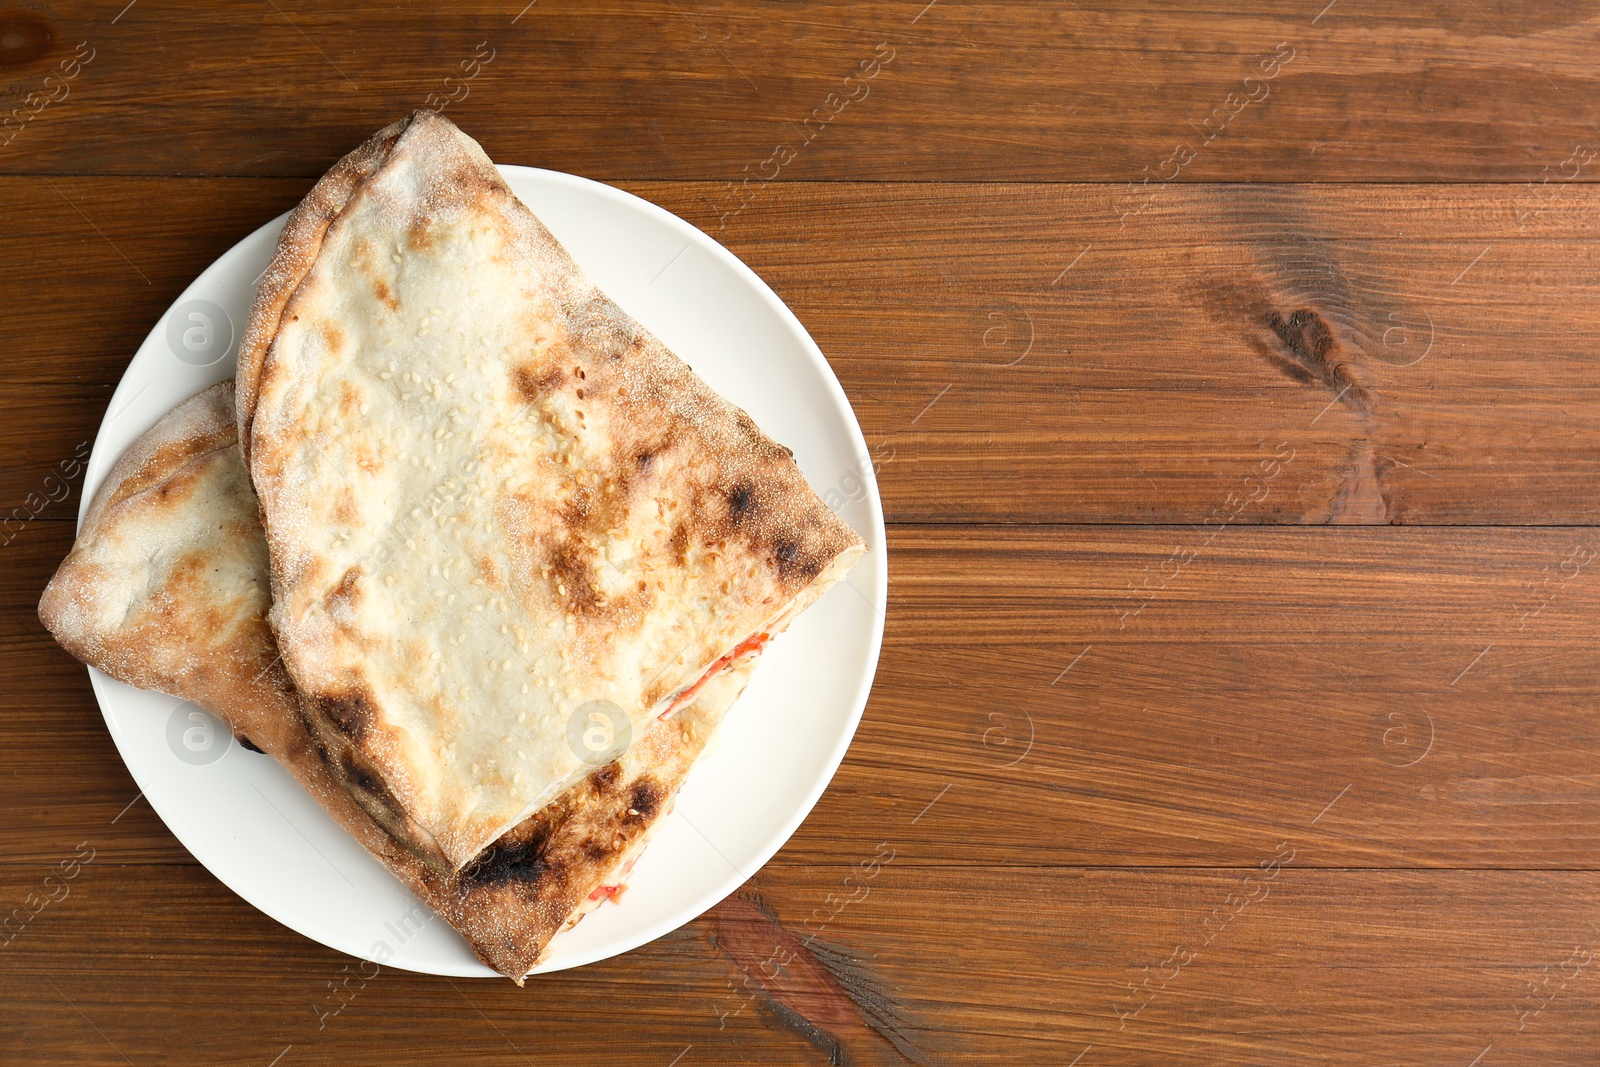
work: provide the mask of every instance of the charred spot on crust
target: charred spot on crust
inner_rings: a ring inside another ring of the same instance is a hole
[[[614,788],[620,775],[618,766],[614,762],[607,764],[591,773],[587,779],[591,787],[597,794],[604,795],[610,793]]]
[[[513,882],[534,883],[541,881],[552,868],[545,855],[550,833],[549,827],[541,825],[526,833],[521,826],[507,833],[486,849],[458,874],[461,884],[470,887],[499,885]]]
[[[654,815],[662,799],[660,785],[652,779],[645,778],[640,780],[634,785],[630,798],[629,808],[643,818],[649,818]]]
[[[374,722],[372,703],[365,693],[359,690],[335,696],[318,697],[315,701],[319,713],[342,735],[354,742],[361,743]]]
[[[533,366],[525,365],[516,368],[512,373],[513,384],[517,393],[524,401],[532,402],[549,393],[559,386],[564,378],[564,373],[559,366],[550,366],[541,373]]]
[[[629,480],[630,487],[641,481],[659,477],[665,465],[671,465],[673,456],[678,449],[681,430],[669,424],[661,427],[652,427],[649,432],[638,437],[619,441],[612,460],[613,467],[620,471],[626,470],[633,476]],[[618,397],[626,396],[626,387],[620,387],[615,391]]]
[[[374,289],[376,298],[385,306],[391,310],[397,310],[398,302],[394,295],[392,290],[385,280],[379,278],[374,281]]]
[[[247,737],[243,735],[238,735],[237,738],[242,747],[249,751],[260,754],[264,754],[262,749],[257,746]]]
[[[323,764],[335,778],[339,779],[352,799],[381,827],[398,841],[420,854],[432,844],[418,839],[404,817],[400,814],[392,793],[374,772],[360,764],[355,753],[346,746],[337,754],[331,749],[327,739],[318,733],[306,707],[299,708],[299,718],[308,731],[312,747]]]
[[[730,523],[735,527],[742,526],[757,510],[757,501],[754,487],[748,482],[740,482],[732,487],[727,494],[728,515]]]
[[[339,755],[339,766],[347,780],[371,798],[387,801],[389,796],[387,788],[381,779],[371,769],[366,766],[348,749]]]
[[[797,579],[809,581],[822,571],[825,561],[818,554],[804,550],[801,545],[791,538],[784,537],[776,540],[773,545],[773,557],[776,563],[780,577],[787,581]]]
[[[351,795],[372,818],[398,840],[411,843],[411,847],[415,847],[414,838],[394,796],[380,776],[360,759],[352,749],[344,748],[333,762],[337,774],[342,777]]]

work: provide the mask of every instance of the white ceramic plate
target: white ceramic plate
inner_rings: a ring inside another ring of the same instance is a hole
[[[737,888],[779,849],[813,807],[843,757],[867,699],[881,644],[888,575],[882,512],[868,451],[847,399],[817,346],[787,307],[749,268],[708,236],[665,210],[609,186],[561,173],[502,166],[503,176],[603,289],[777,440],[790,446],[809,480],[868,543],[869,552],[855,570],[775,641],[635,870],[622,903],[604,905],[554,942],[543,972],[583,965],[635,948],[691,920]],[[330,820],[276,762],[241,747],[209,716],[168,696],[139,691],[91,670],[94,687],[115,744],[147,799],[179,840],[222,882],[263,912],[310,938],[354,956],[415,971],[454,976],[491,976],[462,940]],[[85,479],[84,507],[123,450],[177,403],[234,372],[236,348],[257,280],[269,261],[283,217],[246,237],[202,274],[153,328],[118,386],[98,436]]]

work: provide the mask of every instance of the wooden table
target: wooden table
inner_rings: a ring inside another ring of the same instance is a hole
[[[0,911],[19,906],[64,861],[93,857],[0,951],[0,1057],[9,1063],[756,1064],[1542,1064],[1595,1062],[1600,1041],[1600,733],[1597,347],[1600,3],[1347,0],[1220,5],[962,0],[865,5],[676,0],[649,5],[392,1],[358,13],[292,0],[193,7],[160,0],[97,0],[0,12],[0,257],[0,504],[5,509],[0,644]],[[832,786],[788,846],[731,900],[645,949],[527,986],[358,970],[242,903],[192,859],[142,801],[107,736],[82,667],[55,647],[33,614],[42,585],[72,543],[77,467],[129,357],[161,312],[216,255],[297,200],[336,157],[406,110],[432,104],[480,139],[492,157],[614,182],[681,215],[722,241],[775,287],[830,357],[873,447],[888,517],[892,589],[883,659],[860,732]],[[775,977],[760,965],[780,946],[796,958]]]

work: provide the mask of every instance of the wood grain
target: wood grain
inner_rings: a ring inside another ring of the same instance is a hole
[[[896,834],[894,858],[851,893],[850,866],[767,869],[746,892],[686,927],[627,956],[515,987],[386,971],[350,979],[352,961],[275,925],[193,867],[116,867],[97,858],[6,947],[0,985],[14,1020],[0,1034],[0,1054],[33,1062],[161,1063],[178,1041],[191,1062],[359,1063],[380,1047],[387,1063],[432,1064],[447,1056],[494,1064],[622,1062],[632,1064],[700,1063],[816,1064],[832,1061],[875,1064],[931,1062],[1138,1064],[1180,1057],[1205,1062],[1463,1064],[1491,1045],[1498,1064],[1581,1062],[1598,1037],[1594,914],[1600,883],[1595,872],[1371,871],[1299,870],[1299,838],[1264,834],[1246,869],[1080,870],[1018,866],[951,870],[901,864],[918,843]],[[806,952],[854,988],[831,1007],[836,1039],[785,1022],[782,980],[753,981],[730,951],[766,959],[809,918],[816,935]],[[0,866],[0,893],[17,896],[39,883],[40,872]],[[875,1018],[865,1004],[896,1002],[893,1017]]]
[[[381,13],[296,2],[199,10],[168,0],[143,0],[118,18],[126,0],[113,0],[55,16],[27,13],[53,36],[50,49],[3,72],[6,107],[19,105],[81,41],[94,52],[61,101],[46,105],[0,152],[7,173],[317,175],[369,132],[437,95],[458,99],[446,112],[481,137],[492,156],[608,179],[791,180],[871,179],[1141,182],[1147,175],[1184,181],[1532,181],[1558,169],[1578,143],[1600,144],[1580,101],[1594,95],[1592,2],[1362,3],[1247,3],[1222,13],[1175,1],[1051,5],[913,0],[873,5],[711,2],[673,3],[472,2],[444,8],[418,0],[387,4]],[[893,56],[872,79],[846,83],[877,55]]]
[[[1600,452],[1589,426],[1597,389],[1587,354],[1598,341],[1589,295],[1600,272],[1600,191],[1573,186],[1519,227],[1527,202],[1500,186],[1176,186],[1148,213],[1120,226],[1103,187],[831,184],[777,187],[719,237],[769,281],[810,327],[852,399],[873,452],[891,521],[1199,523],[1223,514],[1243,523],[1591,523],[1600,497]],[[50,470],[95,433],[116,378],[160,313],[225,248],[294,202],[306,182],[215,179],[165,186],[158,179],[0,179],[0,193],[27,209],[0,262],[0,284],[31,295],[25,313],[0,324],[0,341],[16,374],[0,401],[0,513],[28,507]],[[635,183],[627,188],[715,232],[703,183]],[[1263,462],[1293,454],[1268,495],[1236,513],[1233,502]],[[848,490],[849,471],[811,471],[822,491]],[[49,516],[76,514],[66,503],[44,507]]]

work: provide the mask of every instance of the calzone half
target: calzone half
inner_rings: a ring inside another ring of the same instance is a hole
[[[269,606],[266,545],[237,445],[231,381],[181,404],[128,450],[95,497],[75,546],[48,586],[40,603],[41,619],[68,651],[119,680],[194,702],[220,717],[238,738],[282,763],[332,817],[428,905],[462,933],[482,960],[519,983],[544,954],[551,937],[619,890],[629,867],[670,806],[687,772],[749,676],[751,662],[719,675],[686,707],[611,762],[600,764],[539,812],[509,829],[461,872],[442,871],[396,843],[342,788],[300,716],[300,700],[282,664],[265,616]]]
[[[289,673],[307,700],[309,723],[354,797],[417,853],[454,870],[589,772],[575,739],[603,708],[613,752],[685,703],[714,675],[756,652],[856,562],[863,543],[814,493],[791,456],[590,282],[536,216],[517,199],[478,144],[437,113],[422,111],[379,132],[324,176],[287,223],[241,339],[237,413],[250,477],[261,504],[272,575],[271,621]]]

